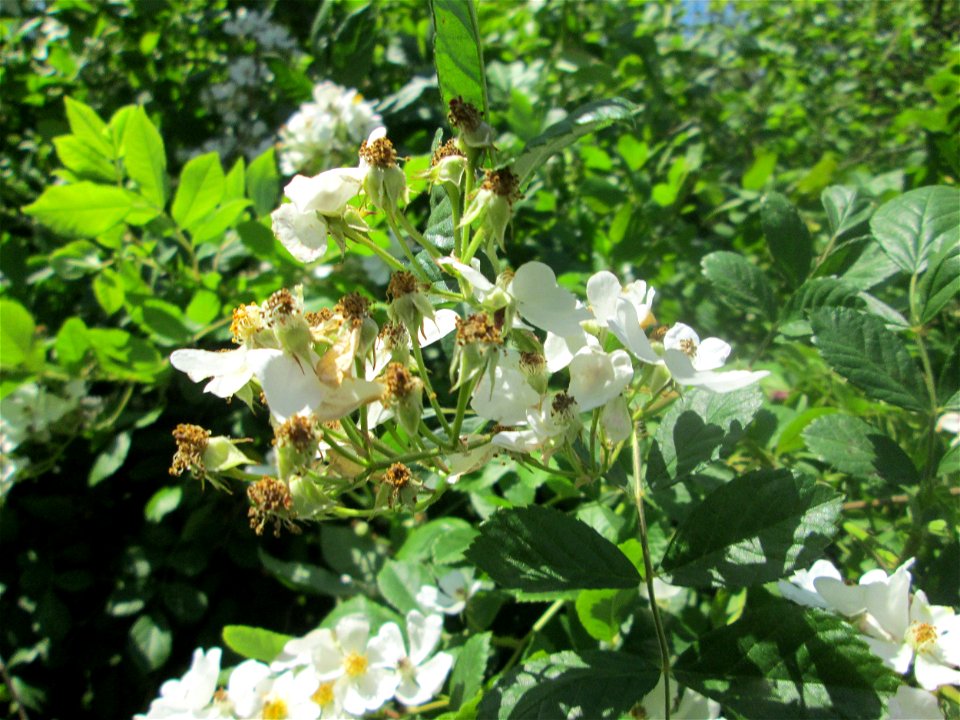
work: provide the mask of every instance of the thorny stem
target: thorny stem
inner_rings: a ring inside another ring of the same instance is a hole
[[[641,475],[641,460],[638,433],[635,426],[632,435],[633,471],[634,479],[634,497],[637,510],[640,529],[640,538],[643,556],[645,573],[645,580],[661,656],[661,670],[664,680],[665,705],[664,710],[666,720],[670,720],[670,707],[671,703],[670,684],[670,662],[669,649],[666,638],[656,599],[654,585],[654,573],[649,544],[648,534],[643,505],[643,491]]]

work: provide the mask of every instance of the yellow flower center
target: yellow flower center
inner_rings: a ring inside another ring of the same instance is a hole
[[[334,696],[333,683],[322,683],[311,697],[311,700],[322,707],[333,702]]]
[[[262,711],[262,717],[265,720],[283,720],[288,717],[288,711],[286,703],[281,699],[275,699],[266,702],[263,706]]]
[[[934,626],[928,623],[914,622],[907,629],[905,638],[908,644],[918,653],[927,652],[931,650],[937,639],[937,632]]]
[[[343,666],[348,676],[356,677],[365,673],[367,669],[368,663],[366,656],[353,651],[346,656],[343,661]]]

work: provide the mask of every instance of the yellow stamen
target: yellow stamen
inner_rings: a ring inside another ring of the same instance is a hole
[[[343,666],[348,676],[356,677],[365,673],[368,665],[367,657],[352,650],[343,660]]]

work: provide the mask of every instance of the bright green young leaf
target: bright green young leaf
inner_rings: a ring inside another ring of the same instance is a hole
[[[95,298],[101,307],[108,316],[113,314],[123,307],[125,295],[122,279],[115,271],[109,268],[104,268],[94,278],[92,286]]]
[[[592,720],[615,720],[625,714],[655,686],[659,678],[659,669],[643,658],[624,653],[605,651],[589,651],[579,654],[569,651],[529,660],[502,677],[484,697],[478,709],[478,717],[502,720],[575,720],[585,718]]]
[[[431,0],[430,4],[434,25],[434,60],[442,98],[445,113],[452,99],[461,97],[485,114],[489,111],[478,20],[473,0]]]
[[[185,310],[185,316],[190,322],[195,323],[200,326],[205,326],[219,318],[222,309],[222,305],[216,293],[210,290],[205,289],[201,289],[196,292]]]
[[[110,182],[117,179],[117,168],[99,150],[84,139],[74,135],[59,136],[53,140],[60,161],[66,168],[79,177]]]
[[[225,231],[235,226],[243,216],[247,207],[252,203],[246,199],[239,199],[225,202],[204,220],[192,226],[191,233],[195,245],[210,241],[218,242]]]
[[[246,173],[246,185],[248,197],[252,200],[254,209],[259,218],[270,213],[278,206],[279,177],[274,149],[271,147],[251,162]]]
[[[737,253],[722,251],[718,251],[705,256],[701,262],[704,274],[717,291],[719,297],[725,302],[738,309],[757,313],[766,320],[771,320],[775,317],[777,304],[772,288],[763,272],[743,256]]]
[[[114,436],[104,449],[98,454],[88,474],[88,486],[93,487],[118,471],[125,461],[131,446],[131,434],[127,432],[121,432]]]
[[[171,210],[172,217],[181,227],[191,230],[216,208],[224,194],[225,179],[219,156],[216,152],[210,152],[193,158],[184,166]]]
[[[107,125],[99,116],[93,108],[70,97],[64,98],[67,119],[72,133],[109,161],[116,157],[114,148],[110,138],[110,130]]]
[[[129,643],[134,659],[147,670],[152,671],[161,667],[169,658],[172,648],[172,633],[167,621],[161,616],[141,615],[130,629],[128,635]]]
[[[578,618],[586,631],[594,638],[603,642],[613,643],[620,634],[622,625],[636,606],[639,595],[636,590],[620,589],[605,589],[603,590],[586,590],[578,593],[575,605]]]
[[[871,653],[861,633],[849,621],[817,609],[804,609],[789,602],[769,599],[761,608],[750,610],[737,622],[704,634],[680,656],[673,669],[678,682],[719,702],[745,718],[878,718],[882,715],[886,700],[900,685],[900,678],[885,667],[880,659]]]
[[[31,215],[58,234],[72,236],[96,237],[123,221],[134,208],[133,200],[135,196],[122,188],[85,181],[68,185],[48,187],[35,202],[23,208],[24,213]]]
[[[22,365],[31,359],[34,354],[34,343],[35,323],[29,311],[17,301],[6,298],[0,298],[0,367],[9,369]]]
[[[284,561],[270,556],[261,548],[259,552],[260,561],[265,570],[284,585],[295,590],[315,595],[340,596],[349,596],[355,592],[355,588],[345,582],[325,568],[304,562],[296,561]]]
[[[860,236],[867,232],[869,218],[873,211],[873,204],[869,199],[860,195],[860,191],[855,188],[843,186],[831,186],[824,189],[821,195],[821,203],[825,209],[832,238],[838,241]]]
[[[90,343],[87,326],[79,317],[70,317],[63,324],[58,332],[54,347],[58,363],[64,368],[74,373],[78,372],[85,356],[90,347]]]
[[[713,491],[685,519],[672,540],[662,564],[671,584],[696,587],[744,587],[772,581],[786,576],[796,567],[806,567],[819,557],[835,532],[835,522],[840,513],[842,496],[806,477],[794,477],[788,470],[761,470],[737,477]]]
[[[743,176],[742,181],[742,187],[747,190],[757,191],[762,190],[773,173],[778,159],[777,153],[764,150],[761,149],[756,155],[753,163]]]
[[[50,264],[56,274],[60,277],[67,280],[75,280],[100,270],[102,266],[99,247],[86,240],[78,240],[69,243],[53,252],[50,256]]]
[[[871,219],[870,226],[873,235],[889,258],[902,270],[910,275],[924,270],[930,256],[939,252],[946,246],[960,244],[960,188],[945,186],[931,186],[910,191],[886,203],[878,209]]]
[[[421,587],[435,584],[432,574],[422,563],[387,560],[377,576],[377,586],[382,596],[395,608],[404,615],[411,610],[418,609],[420,605],[416,598],[418,592]]]
[[[500,511],[480,526],[480,533],[466,553],[467,558],[490,575],[500,587],[536,592],[560,590],[615,588],[634,588],[641,580],[633,565],[619,549],[587,525],[551,508],[535,506]]]
[[[182,486],[176,485],[162,487],[155,492],[147,503],[144,508],[144,516],[147,521],[153,523],[160,523],[165,516],[174,511],[180,506],[183,496],[183,490]]]
[[[808,229],[794,206],[781,193],[771,192],[764,197],[761,207],[761,222],[765,238],[776,266],[794,288],[799,286],[807,276],[813,256],[813,242]]]
[[[816,419],[823,416],[839,412],[836,407],[814,407],[801,412],[783,426],[777,439],[776,454],[781,455],[795,452],[804,448],[804,443],[801,434],[808,425]]]
[[[112,328],[90,328],[89,333],[90,342],[102,370],[109,376],[117,380],[128,380],[136,382],[153,383],[165,368],[165,362],[153,344],[139,338],[134,337],[124,330]]]
[[[824,308],[811,315],[811,323],[820,353],[831,367],[874,399],[881,400],[911,410],[924,410],[928,404],[919,369],[899,337],[887,329],[879,318],[846,308]]]
[[[948,243],[940,252],[931,257],[928,269],[923,275],[918,290],[921,300],[920,320],[924,323],[932,321],[943,308],[960,293],[960,243]]]
[[[553,155],[573,143],[581,137],[616,122],[631,121],[640,109],[626,99],[615,97],[610,99],[594,101],[578,108],[563,120],[547,128],[543,133],[529,141],[521,153],[512,164],[512,169],[520,179],[521,186],[525,185],[536,170]]]
[[[762,404],[764,396],[755,385],[728,393],[718,393],[701,389],[693,389],[685,393],[682,399],[672,405],[661,421],[646,461],[646,480],[652,487],[666,487],[693,473],[705,463],[717,457],[720,446],[728,434],[738,435],[750,423]]]
[[[246,180],[246,166],[244,158],[240,157],[235,162],[233,166],[227,174],[225,178],[224,187],[224,201],[237,200],[245,198]]]
[[[138,184],[140,193],[155,207],[161,209],[165,206],[167,194],[166,160],[164,144],[159,132],[153,124],[142,107],[137,107],[129,116],[126,121],[123,138],[124,163],[128,176]]]
[[[457,709],[467,700],[473,697],[482,686],[487,665],[491,652],[491,633],[479,633],[471,635],[458,654],[450,676],[450,706]]]
[[[286,643],[293,638],[290,636],[255,627],[239,625],[229,625],[223,628],[222,636],[225,644],[232,650],[245,658],[258,660],[264,663],[270,663],[279,655]]]
[[[842,414],[832,414],[813,421],[802,434],[809,450],[823,460],[846,474],[861,477],[879,476],[891,484],[909,486],[919,482],[919,475],[911,460],[895,441],[860,419]]]
[[[439,564],[449,564],[461,560],[463,552],[479,533],[470,523],[462,519],[453,517],[444,517],[429,522],[412,531],[397,553],[396,558],[402,561],[410,561],[433,562]]]

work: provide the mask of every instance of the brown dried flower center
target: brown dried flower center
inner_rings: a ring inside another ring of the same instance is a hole
[[[273,293],[268,299],[265,306],[272,321],[282,323],[294,315],[297,311],[297,301],[288,289],[284,288]]]
[[[384,481],[390,485],[396,490],[406,487],[412,481],[412,474],[409,468],[405,465],[401,463],[394,463],[386,472],[384,476]]]
[[[566,393],[561,392],[554,397],[552,403],[552,412],[555,414],[563,414],[574,405],[575,401],[571,396]]]
[[[291,522],[293,499],[285,482],[273,477],[266,476],[248,487],[247,494],[252,506],[248,510],[250,525],[257,535],[262,535],[264,529],[268,522],[272,522],[274,527],[273,535],[279,537],[281,527],[285,526],[292,532],[299,532],[299,528]]]
[[[682,352],[689,357],[694,358],[697,353],[697,344],[692,339],[686,338],[688,339],[682,339],[679,343],[679,347]]]
[[[476,342],[492,344],[502,344],[501,334],[494,321],[486,313],[476,313],[464,319],[460,318],[456,319],[456,342],[462,346]]]
[[[369,301],[358,293],[354,292],[344,296],[339,300],[334,309],[338,313],[355,326],[360,324],[368,316],[370,303]]]
[[[293,415],[277,428],[276,433],[277,443],[282,446],[287,445],[291,446],[300,453],[305,453],[313,450],[317,440],[315,430],[316,421],[313,416]]]
[[[411,293],[417,292],[419,288],[419,284],[415,276],[411,273],[407,271],[398,271],[392,275],[386,292],[388,298],[395,299]]]
[[[408,340],[408,333],[405,327],[401,323],[389,321],[383,325],[379,334],[387,350],[391,350],[398,347],[404,347]]]
[[[459,148],[455,139],[452,138],[445,143],[437,147],[432,156],[431,163],[432,168],[439,165],[442,160],[448,157],[465,157]]]
[[[169,471],[171,475],[179,476],[185,471],[194,468],[202,474],[205,470],[203,459],[203,454],[206,449],[211,432],[199,426],[190,424],[178,424],[172,433],[177,445],[177,449],[173,457]]]
[[[485,178],[481,187],[492,192],[497,195],[506,198],[511,204],[516,200],[522,197],[519,191],[519,177],[509,168],[502,168],[497,170],[485,170]]]
[[[544,370],[546,360],[542,354],[534,352],[521,352],[520,357],[520,364],[521,368],[528,372],[538,372]]]
[[[482,114],[473,104],[463,101],[462,95],[450,100],[449,105],[448,120],[453,127],[468,132],[475,131],[480,125],[482,121]]]
[[[416,389],[416,381],[409,369],[402,364],[397,362],[393,362],[388,365],[384,373],[384,378],[387,390],[390,396],[398,398],[403,398],[407,396]]]
[[[667,325],[659,325],[652,330],[649,334],[649,338],[654,341],[658,341],[662,342],[665,336],[669,329]]]
[[[385,169],[396,166],[397,154],[390,140],[384,137],[375,140],[369,143],[366,141],[362,141],[359,151],[359,156],[371,166]]]

